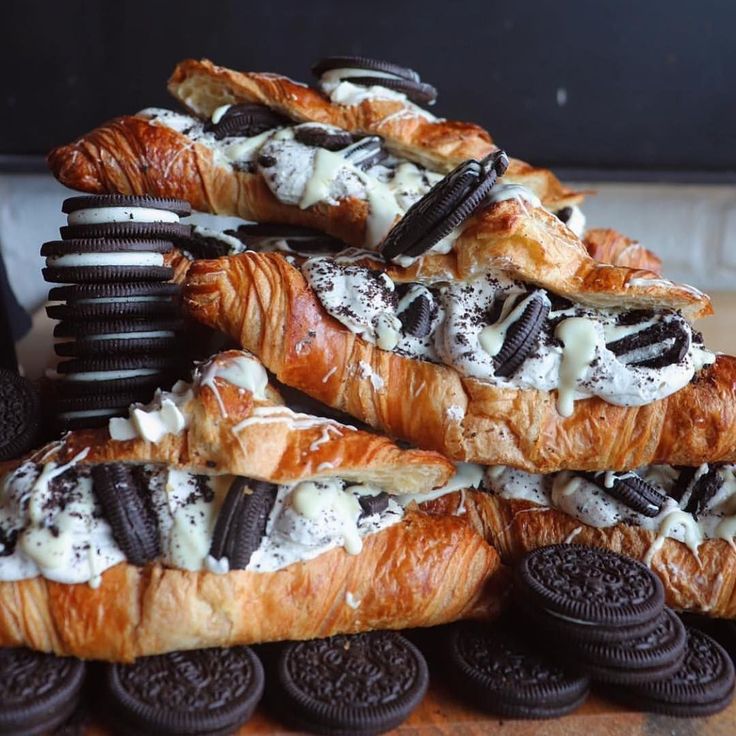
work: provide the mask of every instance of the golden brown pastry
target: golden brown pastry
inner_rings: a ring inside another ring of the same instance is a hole
[[[599,228],[587,230],[583,237],[583,242],[591,257],[599,261],[629,268],[641,269],[660,274],[662,269],[662,261],[656,254],[642,246],[639,242],[624,235],[612,229]]]
[[[652,463],[693,465],[736,458],[736,359],[720,355],[714,365],[703,368],[689,384],[669,397],[638,407],[613,405],[595,397],[576,401],[573,414],[566,418],[557,411],[555,392],[495,387],[479,380],[464,377],[448,366],[408,358],[381,349],[361,338],[327,314],[300,272],[278,254],[247,253],[233,257],[194,263],[190,269],[184,296],[185,307],[195,319],[225,332],[258,356],[279,380],[394,436],[405,438],[421,447],[437,449],[453,459],[507,465],[544,473],[560,469],[626,469]],[[593,289],[585,297],[611,302],[611,292],[602,290],[604,277],[623,294],[630,271],[602,266],[583,256],[577,259],[587,267],[591,282],[569,275],[569,291],[582,281]],[[632,286],[628,304],[645,306],[669,288],[670,305],[687,303],[689,291],[667,286],[661,281],[650,287]],[[695,296],[690,312],[707,309],[710,303]],[[558,274],[539,271],[539,280],[556,280]]]
[[[390,151],[397,155],[419,163],[432,170],[447,172],[469,158],[481,159],[497,148],[488,133],[477,125],[440,119],[428,119],[409,104],[393,99],[366,99],[355,105],[340,105],[332,103],[323,93],[278,74],[234,71],[214,64],[210,61],[187,59],[177,65],[168,83],[168,90],[195,115],[209,119],[215,110],[222,105],[252,102],[268,106],[299,122],[314,122],[331,125],[359,134],[381,135]],[[513,158],[505,180],[526,185],[539,196],[551,210],[581,203],[584,193],[572,191],[560,183],[549,170],[537,168]]]
[[[412,508],[389,525],[364,535],[361,549],[336,548],[277,569],[216,571],[164,566],[157,562],[141,568],[125,561],[103,567],[100,575],[94,574],[95,564],[80,562],[92,582],[56,582],[40,576],[0,581],[0,646],[26,646],[63,655],[118,661],[175,650],[317,637],[376,629],[430,626],[462,618],[489,618],[497,613],[503,601],[507,577],[496,552],[464,520],[451,516],[431,516]],[[30,481],[38,484],[62,463],[72,463],[74,473],[97,463],[147,463],[202,474],[242,474],[288,485],[309,479],[341,478],[398,493],[401,489],[425,491],[446,481],[455,468],[437,453],[400,449],[385,438],[351,429],[335,422],[292,412],[277,404],[251,356],[235,351],[222,354],[202,368],[189,396],[184,385],[161,395],[138,416],[131,410],[130,425],[141,436],[128,440],[113,440],[107,430],[73,432],[28,458],[45,472]],[[113,435],[126,431],[125,423],[110,427]],[[4,473],[14,471],[19,462],[4,464]]]
[[[466,518],[499,552],[503,561],[511,565],[529,551],[543,546],[568,542],[606,548],[646,562],[663,582],[668,605],[675,608],[723,618],[736,618],[736,549],[723,539],[708,539],[699,546],[697,556],[684,544],[668,537],[654,550],[657,532],[626,524],[603,528],[589,526],[557,509],[538,505],[526,500],[505,499],[493,494],[473,490],[448,495],[422,505],[423,510],[444,515],[456,513],[461,506],[466,510]]]

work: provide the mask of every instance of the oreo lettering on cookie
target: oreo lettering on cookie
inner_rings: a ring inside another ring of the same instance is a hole
[[[29,380],[8,369],[0,369],[0,461],[9,460],[20,456],[32,448],[39,433],[42,417],[40,397],[36,388]]]
[[[211,132],[217,140],[232,136],[243,137],[252,137],[268,131],[292,123],[288,118],[266,106],[253,103],[242,103],[227,106],[220,116],[206,123],[204,128],[206,132]]]
[[[322,733],[340,733],[366,736],[390,730],[404,721],[419,704],[427,690],[429,678],[426,661],[418,649],[397,632],[374,631],[366,633],[285,644],[276,658],[274,684],[279,687],[269,691],[269,696],[280,705],[278,710],[295,728]]]
[[[353,84],[366,87],[381,86],[393,91],[401,93],[417,104],[434,104],[437,97],[437,91],[432,85],[422,82],[417,71],[389,62],[358,56],[334,56],[324,58],[313,65],[312,71],[321,81],[324,88],[325,83],[345,81]]]

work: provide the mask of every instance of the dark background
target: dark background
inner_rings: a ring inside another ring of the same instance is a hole
[[[562,170],[580,169],[591,178],[639,177],[698,180],[736,180],[736,3],[729,0],[597,0],[436,2],[348,2],[189,0],[174,2],[11,1],[0,4],[0,68],[4,70],[0,104],[0,162],[6,170],[38,165],[39,155],[115,115],[134,112],[146,106],[170,104],[164,83],[179,58],[205,56],[223,65],[249,70],[282,72],[308,82],[310,64],[323,55],[348,53],[381,57],[414,67],[441,92],[434,111],[442,116],[479,122],[513,155]]]

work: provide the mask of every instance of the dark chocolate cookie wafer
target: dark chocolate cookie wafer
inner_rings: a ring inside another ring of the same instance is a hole
[[[303,253],[309,255],[339,252],[346,247],[343,242],[320,231],[309,228],[288,225],[266,224],[254,224],[240,225],[235,231],[227,231],[232,233],[246,244],[249,249],[260,251],[269,251],[286,248],[296,253]]]
[[[185,200],[170,198],[158,198],[145,195],[141,196],[135,195],[108,194],[104,195],[81,195],[68,198],[62,203],[62,213],[69,214],[82,210],[109,208],[140,208],[169,211],[179,217],[191,215],[191,205]],[[130,213],[127,213],[122,221],[131,221]],[[100,221],[109,222],[109,218]]]
[[[61,431],[107,426],[111,417],[127,415],[130,405],[147,401],[151,399],[151,389],[145,388],[137,392],[133,391],[123,392],[116,394],[97,394],[74,396],[64,396],[56,399],[54,406],[56,413],[56,426]]]
[[[493,359],[496,376],[507,377],[514,373],[536,346],[547,317],[549,313],[549,308],[540,291],[529,301],[520,316],[508,329],[500,351]]]
[[[341,129],[314,123],[308,123],[294,127],[294,136],[297,141],[308,146],[322,148],[332,151],[337,151],[345,148],[351,145],[354,141],[353,135],[349,132]]]
[[[417,648],[396,632],[370,632],[351,636],[337,636],[326,639],[289,643],[282,648],[277,658],[275,679],[280,688],[269,692],[269,696],[278,707],[275,712],[297,728],[337,736],[378,734],[396,727],[418,706],[427,690],[429,678],[426,661]]]
[[[249,647],[236,647],[228,649],[205,649],[141,658],[131,665],[108,664],[105,677],[112,712],[110,720],[118,733],[133,736],[224,736],[236,732],[252,715],[263,693],[264,683],[263,668],[258,658]]]
[[[346,151],[344,153],[344,157],[354,165],[363,170],[367,170],[384,160],[388,155],[383,146],[381,139],[376,136],[368,136],[357,142]]]
[[[128,221],[129,222],[116,222],[82,225],[69,225],[60,227],[60,234],[63,239],[89,239],[93,238],[108,239],[117,239],[170,240],[174,242],[190,237],[192,226],[180,223],[152,222],[153,223]]]
[[[226,137],[234,136],[241,137],[250,137],[258,135],[274,128],[280,127],[292,123],[288,118],[264,105],[252,103],[242,103],[228,106],[216,122],[210,121],[205,124],[205,131],[213,133],[216,139],[220,140]]]
[[[582,625],[628,627],[646,623],[658,618],[664,608],[664,593],[662,584],[646,565],[628,557],[603,549],[578,545],[560,544],[537,549],[525,555],[515,570],[516,590],[531,603],[544,609],[546,613]]]
[[[173,243],[161,240],[130,240],[76,239],[63,241],[49,241],[42,246],[41,255],[46,257],[46,267],[42,271],[45,279],[50,282],[59,283],[82,283],[120,281],[168,281],[173,275],[173,269],[164,265],[164,255],[172,250]]]
[[[593,472],[583,474],[586,478],[612,497],[620,501],[636,512],[651,518],[656,517],[661,511],[667,499],[665,494],[633,472],[616,473],[610,472]]]
[[[725,709],[733,699],[735,681],[733,663],[721,645],[703,632],[689,627],[687,631],[687,646],[683,664],[675,674],[668,678],[652,678],[631,688],[617,688],[609,692],[612,697],[644,710],[677,717],[704,717]]]
[[[10,370],[0,368],[0,462],[21,456],[32,448],[40,428],[42,411],[39,394],[33,384],[27,379]]]
[[[659,368],[672,364],[676,364],[682,361],[690,348],[691,342],[691,334],[689,329],[681,319],[664,319],[638,331],[606,344],[607,348],[613,352],[621,362],[631,367],[648,368]]]
[[[274,505],[276,496],[276,487],[270,483],[240,477],[233,481],[219,514],[213,535],[210,555],[217,560],[227,558],[230,569],[245,569],[253,553],[259,546],[265,531],[268,517]]]
[[[426,195],[413,204],[402,218],[388,233],[381,246],[381,253],[388,261],[400,256],[417,257],[426,252],[472,215],[482,204],[496,182],[498,172],[492,167],[486,169],[479,161],[469,160],[460,165],[432,187]]]
[[[589,678],[567,670],[534,650],[508,626],[502,625],[491,626],[466,622],[449,627],[446,633],[447,663],[450,682],[459,694],[481,709],[509,718],[548,718],[559,717],[574,710],[586,699],[589,687]]]
[[[323,58],[312,66],[312,71],[316,77],[320,77],[329,71],[342,70],[339,80],[362,86],[381,86],[404,94],[411,100],[419,104],[434,104],[437,97],[437,90],[431,85],[421,82],[419,74],[413,70],[390,62],[358,56],[335,56]]]
[[[402,329],[406,334],[421,338],[426,337],[430,334],[431,330],[434,309],[430,292],[421,284],[399,284],[396,289],[398,299],[397,316],[402,324]]]
[[[38,736],[51,732],[69,718],[78,704],[85,673],[85,663],[75,659],[63,658],[19,648],[1,648],[0,656],[0,736]]]
[[[114,319],[137,317],[166,317],[178,315],[180,311],[181,286],[173,283],[158,283],[154,282],[134,283],[123,282],[119,283],[90,283],[50,288],[48,300],[66,303],[49,305],[46,309],[49,318],[60,320],[76,320],[86,324],[89,320]]]
[[[142,487],[132,466],[120,463],[92,465],[93,491],[111,528],[114,537],[130,564],[142,566],[158,557],[161,551],[157,517],[152,508],[147,488]]]

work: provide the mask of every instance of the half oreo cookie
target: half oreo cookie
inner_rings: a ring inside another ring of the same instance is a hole
[[[245,569],[253,553],[259,546],[265,531],[268,518],[276,500],[276,487],[270,483],[242,478],[236,478],[231,485],[218,517],[214,530],[210,554],[216,560],[227,558],[230,569]]]
[[[723,479],[722,479],[717,465],[708,466],[708,470],[705,474],[699,475],[690,488],[690,493],[684,510],[696,516],[696,517],[704,512],[708,504],[718,492],[723,485]],[[693,478],[696,474],[697,473],[693,473]]]
[[[297,141],[308,146],[322,148],[332,151],[339,151],[351,145],[354,141],[353,135],[348,131],[333,127],[314,123],[308,123],[299,125],[294,128],[294,136]]]
[[[172,250],[173,246],[171,242],[160,240],[114,240],[77,239],[73,240],[47,242],[42,246],[41,255],[46,257],[46,266],[43,270],[44,278],[48,281],[58,283],[77,283],[123,281],[168,281],[173,275],[173,269],[164,265],[164,255]]]
[[[481,709],[504,717],[534,719],[559,717],[576,709],[587,697],[590,682],[587,677],[566,669],[535,651],[506,625],[491,626],[468,622],[452,625],[447,632],[447,667],[451,684],[459,695]]]
[[[298,729],[321,733],[363,736],[381,733],[396,727],[407,718],[423,699],[429,680],[427,664],[419,650],[404,637],[394,632],[374,632],[285,644],[278,654],[275,667],[275,682],[280,688],[269,692],[269,697],[278,707],[277,713]]]
[[[141,658],[131,665],[107,664],[105,682],[112,713],[111,721],[119,732],[131,736],[225,736],[236,732],[252,715],[263,693],[264,683],[263,667],[254,652],[245,646],[227,649],[205,649]]]
[[[114,537],[130,564],[143,566],[160,556],[161,551],[157,517],[151,506],[148,490],[142,487],[132,466],[121,463],[92,465],[93,491],[111,528]]]
[[[380,86],[405,94],[407,98],[419,104],[434,104],[437,97],[437,90],[431,85],[421,82],[419,75],[416,71],[390,62],[358,56],[335,56],[323,58],[312,66],[312,71],[315,76],[322,78],[327,72],[336,72],[336,79],[365,87]]]
[[[216,122],[210,121],[205,124],[204,131],[213,133],[214,137],[218,140],[228,137],[252,137],[278,127],[291,124],[289,119],[277,112],[266,106],[253,103],[242,103],[228,106]]]
[[[79,701],[85,674],[85,664],[77,659],[63,658],[19,648],[1,648],[0,656],[0,736],[35,736],[52,732],[72,715]]]
[[[381,246],[381,254],[388,260],[402,256],[417,257],[426,252],[463,223],[480,207],[497,180],[497,170],[492,166],[486,169],[479,161],[469,160],[460,165],[432,187],[426,195],[413,204],[402,218],[388,233]]]

